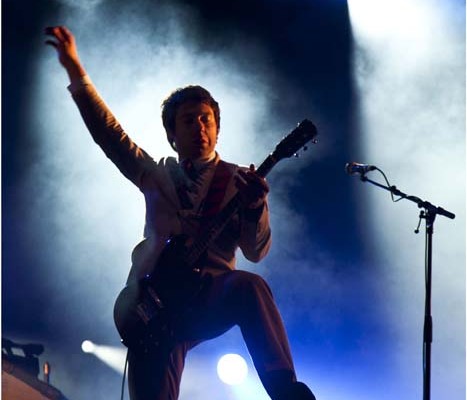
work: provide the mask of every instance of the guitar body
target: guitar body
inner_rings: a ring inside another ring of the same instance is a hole
[[[130,283],[119,293],[114,306],[114,320],[123,344],[135,351],[149,352],[156,349],[160,346],[169,344],[172,336],[170,320],[184,310],[200,290],[203,285],[199,268],[189,265],[186,260],[188,236],[184,235],[178,235],[169,239],[157,262],[153,273],[135,282]]]

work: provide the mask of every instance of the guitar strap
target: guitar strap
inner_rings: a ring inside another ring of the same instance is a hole
[[[173,181],[182,209],[192,209],[193,205],[187,193],[188,189],[185,183],[185,179],[182,172],[181,168],[170,168],[169,171]]]
[[[216,214],[220,211],[220,207],[225,196],[226,192],[227,186],[233,174],[226,162],[220,160],[217,165],[207,194],[203,202],[202,211],[202,217],[211,217]]]

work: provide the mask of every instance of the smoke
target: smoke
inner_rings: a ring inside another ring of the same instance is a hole
[[[434,318],[433,367],[433,397],[465,398],[465,37],[465,6],[455,1],[442,2],[413,0],[405,3],[402,8],[393,2],[378,4],[377,9],[363,6],[362,2],[349,2],[355,42],[355,77],[361,101],[362,143],[365,147],[366,162],[377,165],[386,172],[392,184],[408,194],[420,197],[455,213],[457,218],[452,221],[440,216],[435,221],[433,264],[433,314]],[[388,301],[387,314],[396,328],[394,346],[395,362],[401,372],[398,378],[406,391],[417,394],[421,389],[421,353],[424,304],[424,221],[419,235],[412,234],[418,223],[419,209],[407,200],[393,205],[387,193],[370,187],[361,187],[371,199],[372,207],[369,211],[374,224],[370,229],[378,240],[381,254],[381,271],[386,277],[388,284],[385,290]],[[420,376],[415,382],[406,377]]]

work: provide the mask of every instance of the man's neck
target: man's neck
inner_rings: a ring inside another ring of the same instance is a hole
[[[201,157],[196,159],[192,159],[190,160],[197,169],[200,167],[209,163],[216,159],[217,155],[217,154],[214,150],[212,153],[205,157]],[[181,163],[187,158],[183,158],[179,157],[179,162]]]

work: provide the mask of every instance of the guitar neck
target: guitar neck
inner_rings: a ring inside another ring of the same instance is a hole
[[[272,154],[270,154],[256,170],[256,173],[263,178],[265,178],[267,174],[271,171],[278,161],[274,158]]]
[[[240,206],[240,198],[238,192],[227,204],[210,222],[205,229],[200,232],[191,246],[188,252],[186,259],[189,264],[192,265],[196,262],[207,249],[212,242],[216,239],[238,210]],[[272,155],[269,155],[257,169],[256,173],[263,178],[269,173],[277,162]]]

